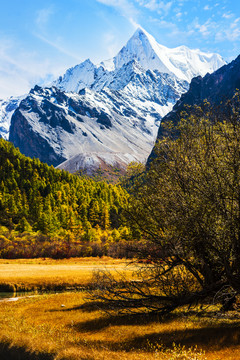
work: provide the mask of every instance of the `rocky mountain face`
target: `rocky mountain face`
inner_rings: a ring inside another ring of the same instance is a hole
[[[104,164],[123,167],[133,160],[145,162],[154,144],[161,120],[172,108],[181,95],[188,90],[190,79],[195,75],[204,75],[215,70],[225,63],[218,54],[205,54],[197,50],[191,50],[185,47],[170,49],[158,44],[153,37],[140,28],[122,49],[114,58],[97,65],[88,60],[70,69],[49,87],[43,88],[36,86],[20,104],[12,116],[9,139],[27,156],[39,158],[43,161],[68,170],[74,172],[84,167],[90,172]]]
[[[212,105],[219,105],[222,101],[223,105],[227,100],[232,98],[237,89],[240,90],[240,55],[234,60],[228,64],[223,66],[211,74],[207,74],[203,77],[199,76],[192,79],[189,89],[186,93],[184,93],[174,106],[171,112],[168,113],[162,120],[159,129],[157,138],[161,138],[164,134],[164,128],[162,125],[166,122],[171,121],[175,125],[179,121],[181,112],[186,109],[186,105],[192,106],[193,105],[201,105],[204,100],[208,100]]]

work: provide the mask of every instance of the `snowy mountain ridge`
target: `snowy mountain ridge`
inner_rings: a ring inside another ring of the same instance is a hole
[[[170,49],[158,44],[152,37],[142,29],[138,29],[129,41],[113,59],[94,65],[89,59],[78,65],[69,69],[50,86],[44,88],[36,86],[20,104],[12,116],[9,139],[27,156],[39,158],[43,161],[68,170],[74,172],[85,167],[90,171],[104,164],[123,167],[133,160],[145,162],[153,147],[161,120],[172,108],[181,95],[189,89],[189,80],[192,76],[206,73],[214,70],[225,63],[218,54],[205,54],[197,50],[190,50],[185,47]]]
[[[167,73],[185,81],[190,82],[192,78],[199,75],[204,76],[207,72],[211,73],[226,63],[219,54],[209,53],[204,53],[197,49],[191,50],[185,46],[181,46],[171,49],[157,43],[155,39],[143,29],[139,28],[130,39],[114,58],[104,61],[97,65],[95,65],[88,59],[82,63],[68,70],[65,74],[54,81],[53,85],[64,91],[71,92],[77,92],[86,87],[93,88],[98,91],[100,91],[111,83],[111,79],[116,77],[116,75],[123,66],[134,60],[145,70],[157,70],[162,73]],[[105,77],[105,83],[101,80]],[[112,86],[112,90],[117,90]]]
[[[10,131],[10,139],[25,155],[39,157],[43,161],[56,166],[65,161],[80,154],[79,161],[71,162],[74,167],[71,171],[77,171],[82,163],[90,164],[82,160],[84,154],[93,154],[96,160],[95,153],[101,153],[101,158],[110,161],[110,157],[118,162],[126,164],[132,161],[138,161],[145,162],[154,144],[161,118],[170,111],[180,95],[188,90],[188,83],[172,77],[171,75],[159,73],[158,71],[145,71],[134,60],[118,71],[126,75],[124,79],[119,76],[112,85],[119,90],[112,90],[106,87],[101,91],[85,88],[78,93],[74,92],[65,92],[55,87],[43,88],[36,86],[20,104],[13,116]]]

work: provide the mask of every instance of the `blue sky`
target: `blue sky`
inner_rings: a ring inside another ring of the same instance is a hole
[[[89,58],[96,63],[114,56],[128,40],[139,25],[155,37],[160,44],[170,47],[185,45],[191,48],[198,48],[203,51],[220,53],[228,62],[240,54],[240,4],[239,0],[133,0],[43,0],[39,1],[27,0],[2,0],[0,18],[0,98],[24,94],[36,83],[52,79],[63,73],[66,69],[79,63]]]

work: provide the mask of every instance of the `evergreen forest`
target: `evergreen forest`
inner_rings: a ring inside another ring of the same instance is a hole
[[[58,170],[42,162],[38,159],[31,159],[23,155],[11,143],[0,138],[0,257],[10,258],[25,257],[47,257],[60,258],[74,256],[100,256],[104,255],[121,256],[119,243],[123,243],[130,238],[130,230],[120,222],[122,209],[127,206],[128,194],[121,186],[109,184],[103,181],[98,182],[88,177],[73,175],[63,170]]]

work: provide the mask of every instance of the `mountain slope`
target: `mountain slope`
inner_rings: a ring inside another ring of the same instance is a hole
[[[3,100],[0,99],[0,137],[3,137],[4,139],[8,139],[9,133],[9,129],[12,115],[19,105],[21,101],[25,96],[20,96],[18,97],[10,97],[9,99]]]
[[[125,165],[131,161],[145,161],[154,143],[161,118],[168,112],[179,97],[179,93],[186,91],[188,87],[187,83],[158,72],[148,72],[140,71],[139,65],[134,62],[124,66],[124,74],[130,73],[131,82],[121,89],[113,91],[107,88],[99,93],[89,89],[83,90],[79,93],[66,93],[54,87],[42,89],[36,86],[30,93],[27,98],[22,101],[12,117],[9,140],[13,142],[25,155],[38,157],[43,161],[55,166],[68,159],[78,154],[100,152],[109,154],[108,159],[111,154],[120,156]],[[79,169],[74,167],[74,171]]]
[[[172,121],[174,125],[179,121],[181,112],[182,112],[188,104],[189,106],[196,105],[201,105],[206,98],[209,102],[214,105],[218,105],[222,102],[225,103],[227,99],[231,99],[236,91],[236,89],[240,89],[240,55],[229,64],[223,66],[219,69],[214,72],[215,73],[205,75],[205,77],[198,76],[192,80],[189,90],[184,94],[181,97],[174,106],[172,111],[163,118],[161,122],[158,133],[158,138],[164,135],[164,129],[163,124],[169,121]]]

